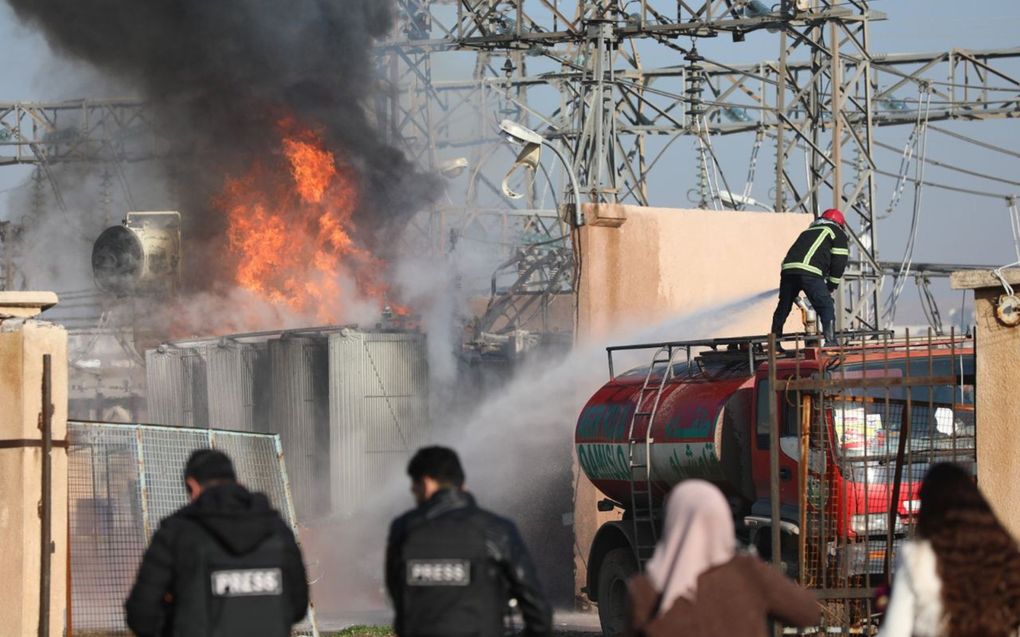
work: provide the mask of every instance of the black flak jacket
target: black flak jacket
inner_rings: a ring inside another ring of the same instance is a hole
[[[516,599],[525,624],[525,636],[545,636],[552,632],[552,610],[541,589],[527,551],[514,524],[510,521],[478,507],[471,495],[455,489],[445,489],[434,494],[426,503],[396,519],[390,528],[386,557],[386,583],[395,607],[395,631],[401,637],[466,636],[503,637],[509,599]]]
[[[238,484],[224,484],[205,489],[197,500],[163,520],[143,558],[135,583],[125,606],[128,627],[140,637],[289,637],[292,625],[304,617],[308,604],[308,588],[302,557],[291,530],[263,494],[250,492]]]

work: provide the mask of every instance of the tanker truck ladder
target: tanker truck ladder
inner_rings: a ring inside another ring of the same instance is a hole
[[[637,399],[628,430],[630,493],[631,502],[630,513],[633,526],[636,557],[641,570],[652,555],[657,541],[656,511],[652,490],[651,462],[652,426],[665,385],[673,376],[673,367],[678,354],[686,352],[689,359],[689,348],[664,346],[656,350]],[[638,418],[648,418],[643,440],[634,439]],[[660,378],[655,378],[656,368],[665,365]],[[644,455],[640,456],[637,449],[644,446]],[[645,412],[641,409],[650,403],[650,407]]]

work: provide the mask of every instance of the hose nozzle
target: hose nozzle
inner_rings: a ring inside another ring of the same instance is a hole
[[[801,312],[801,318],[806,334],[815,334],[817,331],[816,314],[814,310],[809,308],[804,297],[798,295],[795,299],[795,303],[799,308]]]

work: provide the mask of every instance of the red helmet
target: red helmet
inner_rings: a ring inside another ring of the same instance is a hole
[[[839,209],[832,208],[825,211],[820,217],[834,222],[841,226],[845,226],[846,222],[844,215]]]

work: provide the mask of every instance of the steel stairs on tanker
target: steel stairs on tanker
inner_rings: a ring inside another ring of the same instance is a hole
[[[658,522],[661,515],[661,507],[655,507],[652,486],[651,449],[653,441],[652,427],[666,383],[673,377],[674,358],[685,349],[665,346],[656,350],[637,399],[628,430],[630,492],[631,506],[629,512],[633,526],[636,556],[639,567],[643,571],[646,563],[652,556],[658,539]],[[642,439],[635,439],[638,418],[647,418],[647,425]],[[656,369],[665,364],[661,377],[655,378]],[[643,454],[638,454],[641,447],[645,448]]]

